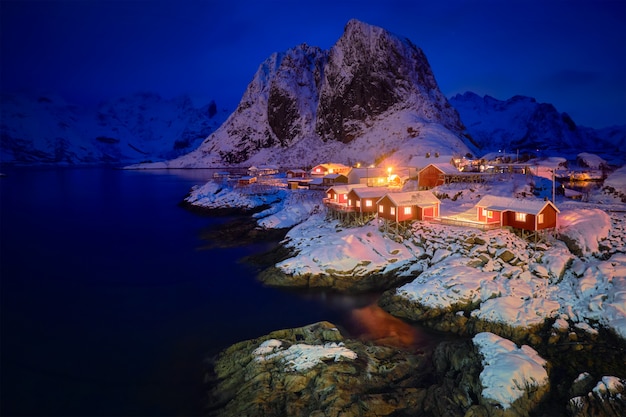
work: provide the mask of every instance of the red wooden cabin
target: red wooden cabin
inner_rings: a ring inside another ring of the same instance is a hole
[[[347,202],[348,206],[354,208],[354,211],[362,213],[376,213],[377,209],[377,201],[389,191],[387,187],[358,187],[350,189],[347,196],[348,201]]]
[[[536,231],[545,229],[556,228],[559,210],[551,201],[533,198],[518,198],[495,196],[484,196],[476,205],[478,222],[489,224],[498,223],[502,226],[506,226],[529,231]]]
[[[440,202],[431,191],[414,191],[410,192],[389,193],[382,197],[377,203],[379,217],[388,220],[398,222],[414,220],[422,220],[439,216]]]

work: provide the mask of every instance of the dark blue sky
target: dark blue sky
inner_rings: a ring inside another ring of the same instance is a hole
[[[441,89],[446,96],[469,90],[504,100],[518,94],[534,97],[539,101],[554,104],[559,111],[569,113],[578,124],[595,127],[626,123],[626,0],[413,0],[369,1],[319,0],[315,2],[276,0],[263,1],[215,0],[78,0],[66,1],[0,0],[1,32],[1,85],[3,91],[29,89],[36,92],[57,93],[71,101],[94,103],[102,99],[139,91],[152,91],[167,97],[185,93],[234,109],[261,62],[271,54],[304,43],[329,49],[341,35],[347,20],[355,18],[408,38],[426,53]]]

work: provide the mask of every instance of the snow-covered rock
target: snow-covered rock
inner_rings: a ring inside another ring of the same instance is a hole
[[[482,396],[488,403],[493,401],[505,409],[509,408],[517,401],[525,397],[529,399],[535,404],[549,391],[549,380],[546,368],[547,363],[534,349],[527,345],[518,347],[512,342],[487,331],[476,335],[472,339],[474,344],[483,358],[483,370],[480,374],[480,380],[483,387]],[[528,412],[528,407],[521,408]]]

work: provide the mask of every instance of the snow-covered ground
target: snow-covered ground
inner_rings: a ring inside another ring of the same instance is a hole
[[[626,206],[613,197],[607,205],[606,194],[600,191],[587,202],[556,201],[561,210],[557,236],[535,245],[506,230],[483,231],[467,227],[415,222],[409,230],[399,234],[383,229],[376,219],[361,227],[346,227],[336,220],[329,219],[321,203],[322,193],[264,185],[236,187],[210,182],[195,188],[188,199],[190,203],[211,207],[231,206],[251,209],[269,205],[268,209],[254,214],[260,227],[269,228],[291,228],[282,243],[295,255],[275,265],[284,273],[291,276],[334,274],[359,279],[370,274],[393,274],[415,279],[395,290],[397,295],[429,312],[451,311],[464,315],[469,307],[472,317],[488,322],[504,324],[516,328],[529,328],[553,319],[555,333],[576,329],[595,335],[601,325],[626,340]],[[547,389],[546,362],[529,346],[517,347],[513,342],[491,333],[479,333],[473,340],[483,358],[483,370],[480,376],[484,397],[507,408],[522,396]],[[462,218],[472,216],[474,204],[484,195],[524,196],[532,194],[528,179],[522,176],[512,176],[504,180],[483,184],[453,184],[436,188],[435,192],[442,197],[441,215]],[[270,340],[256,350],[257,360],[279,360],[287,369],[301,371],[313,366],[320,360],[351,360],[357,355],[340,345],[309,346],[295,345],[286,348],[277,341]],[[616,187],[623,187],[626,172],[619,170],[610,179]],[[615,377],[604,376],[602,386],[612,383]]]
[[[483,231],[466,227],[416,222],[408,235],[396,236],[392,231],[384,232],[376,219],[362,227],[343,227],[338,221],[327,219],[321,204],[321,193],[259,185],[243,187],[225,187],[217,183],[210,182],[193,190],[187,201],[209,207],[235,206],[248,208],[270,205],[269,209],[255,214],[259,226],[269,228],[292,227],[282,244],[296,255],[277,264],[277,268],[289,275],[321,274],[330,273],[358,278],[370,274],[393,273],[400,276],[417,278],[396,290],[397,294],[422,306],[454,311],[476,305],[471,315],[482,320],[522,327],[534,326],[548,319],[563,319],[559,323],[587,324],[590,330],[601,324],[626,340],[626,213],[606,212],[598,204],[573,202],[562,204],[558,232],[567,242],[553,238],[536,246],[506,230]],[[509,181],[481,184],[454,184],[436,189],[437,194],[447,194],[441,205],[442,215],[471,214],[473,205],[483,195],[519,195],[529,191],[524,178],[511,177]],[[567,246],[581,249],[577,257]]]

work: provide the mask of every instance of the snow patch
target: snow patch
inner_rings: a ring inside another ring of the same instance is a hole
[[[522,397],[527,390],[536,387],[540,387],[549,384],[548,374],[545,368],[547,363],[535,350],[524,344],[520,349],[511,341],[488,332],[482,332],[473,337],[473,341],[483,358],[483,370],[480,374],[480,380],[483,387],[482,395],[499,403],[504,409],[508,409],[515,400]]]
[[[283,344],[280,340],[270,339],[261,343],[259,347],[253,351],[256,361],[260,362],[277,360],[285,364],[286,370],[291,371],[304,372],[325,361],[330,360],[337,362],[343,358],[353,360],[357,358],[357,354],[353,351],[345,347],[343,343],[330,342],[323,345],[295,344],[290,346],[286,349],[283,348]]]

